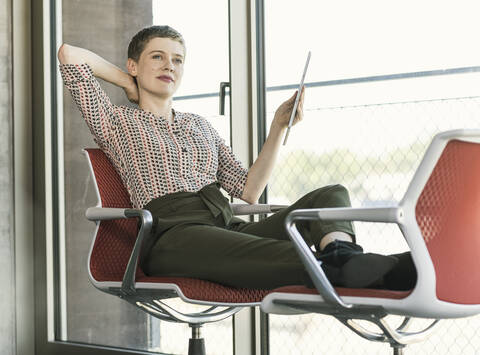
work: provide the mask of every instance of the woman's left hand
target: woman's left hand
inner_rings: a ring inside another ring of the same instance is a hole
[[[295,91],[294,95],[280,105],[275,113],[274,119],[272,125],[276,124],[281,128],[286,128],[288,125],[295,101],[297,91]],[[292,125],[294,125],[303,119],[303,105],[305,92],[305,88],[303,85],[296,113]]]
[[[139,92],[138,87],[134,79],[131,75],[127,74],[129,78],[129,85],[128,85],[124,87],[123,88],[129,101],[133,103],[138,104],[139,102]]]

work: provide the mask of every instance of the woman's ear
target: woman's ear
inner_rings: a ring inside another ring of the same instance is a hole
[[[127,63],[127,68],[128,72],[131,76],[136,77],[137,75],[137,64],[132,58],[128,58]]]

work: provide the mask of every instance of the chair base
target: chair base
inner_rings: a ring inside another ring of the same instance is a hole
[[[189,339],[189,342],[188,355],[206,355],[205,344],[205,343],[203,338],[199,339]]]
[[[205,344],[205,342],[203,338],[201,338],[201,330],[202,324],[189,324],[189,325],[192,329],[192,335],[189,341],[188,355],[206,355]]]

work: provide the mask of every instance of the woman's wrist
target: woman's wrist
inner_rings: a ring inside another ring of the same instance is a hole
[[[288,125],[283,124],[279,123],[274,117],[274,119],[271,124],[270,128],[270,132],[274,132],[283,133],[286,129]]]
[[[124,74],[125,75],[123,79],[124,83],[123,85],[118,85],[123,88],[130,102],[138,104],[139,102],[139,94],[138,87],[134,78],[130,74],[123,72]]]
[[[124,71],[120,71],[122,72],[120,76],[122,78],[121,79],[118,84],[120,87],[127,91],[130,91],[136,89],[137,87],[133,77],[131,75]]]

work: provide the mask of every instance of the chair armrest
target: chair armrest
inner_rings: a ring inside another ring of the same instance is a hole
[[[140,219],[140,228],[131,254],[123,277],[121,290],[123,294],[127,295],[135,293],[135,276],[139,261],[144,254],[146,242],[150,236],[150,233],[153,221],[150,211],[141,209],[125,208],[110,208],[92,207],[87,209],[86,214],[88,220],[95,221],[131,218],[135,217]]]
[[[364,208],[332,208],[300,209],[292,211],[286,216],[285,225],[288,234],[293,243],[298,254],[311,278],[313,283],[318,291],[325,301],[334,307],[342,309],[349,309],[353,306],[345,303],[338,295],[321,267],[321,262],[316,259],[296,227],[296,222],[300,220],[333,220],[383,222],[400,223],[403,218],[403,210],[399,207],[366,207]]]
[[[295,219],[300,220],[304,219],[309,220],[330,220],[353,221],[375,222],[386,223],[402,223],[404,215],[402,207],[396,206],[385,206],[383,207],[361,207],[355,208],[351,207],[331,208],[298,209],[291,212],[291,214],[295,216]]]
[[[139,261],[144,255],[147,243],[146,242],[151,235],[151,230],[153,222],[153,219],[150,211],[142,209],[128,209],[125,213],[128,218],[133,217],[139,218],[141,224],[134,247],[130,256],[122,283],[122,292],[129,294],[135,293],[135,276]]]
[[[126,208],[109,208],[95,207],[91,207],[87,209],[85,214],[87,219],[91,221],[98,221],[105,220],[120,219],[127,218],[125,214]]]
[[[232,209],[234,215],[240,215],[263,214],[274,213],[276,212],[289,206],[284,205],[280,205],[260,204],[231,204]]]
[[[295,223],[298,220],[314,220],[318,219],[318,213],[311,213],[310,216],[305,215],[307,210],[294,210],[288,214],[285,220],[285,227],[290,238],[293,242],[294,246],[314,285],[325,301],[333,307],[344,309],[352,308],[352,305],[346,304],[343,301],[336,292],[334,288],[326,276],[321,266],[321,261],[317,260],[297,229]],[[296,213],[301,211],[303,214]]]

